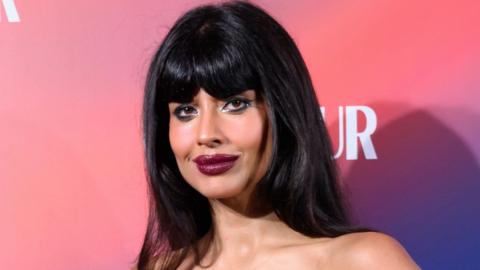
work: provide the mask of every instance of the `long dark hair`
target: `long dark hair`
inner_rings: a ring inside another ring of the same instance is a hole
[[[163,41],[153,58],[146,80],[143,115],[144,141],[146,160],[146,171],[149,184],[150,208],[147,231],[137,264],[138,269],[151,269],[156,260],[162,259],[162,269],[174,269],[180,265],[189,252],[194,252],[196,264],[205,255],[199,248],[198,241],[212,230],[212,214],[208,200],[186,182],[179,171],[169,141],[169,124],[168,101],[189,102],[201,87],[211,95],[220,98],[228,97],[248,89],[254,89],[264,101],[267,107],[273,137],[272,158],[267,172],[257,186],[258,193],[268,202],[281,220],[294,230],[310,237],[335,237],[348,233],[369,230],[355,227],[350,224],[337,179],[337,171],[328,134],[320,112],[318,103],[308,70],[295,43],[282,26],[258,6],[242,1],[233,1],[224,3],[200,6],[189,11],[178,19]]]

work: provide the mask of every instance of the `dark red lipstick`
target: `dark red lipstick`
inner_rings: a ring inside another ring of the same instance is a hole
[[[225,172],[232,168],[235,164],[235,162],[239,156],[237,155],[215,154],[217,155],[201,155],[197,157],[193,160],[197,165],[198,170],[202,173],[209,176],[213,175],[217,175]]]

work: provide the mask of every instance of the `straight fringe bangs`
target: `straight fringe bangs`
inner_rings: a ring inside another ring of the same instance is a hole
[[[220,20],[214,16],[225,16],[224,14],[217,14],[198,23],[191,33],[180,36],[166,58],[164,69],[159,78],[158,95],[165,102],[190,102],[201,87],[210,95],[219,99],[224,99],[249,89],[260,91],[261,87],[259,76],[256,71],[256,64],[258,60],[251,54],[246,53],[252,48],[250,42],[244,42],[250,37],[241,36],[241,32],[236,33],[235,29],[226,29],[225,25],[214,22]],[[181,23],[178,27],[182,27]]]

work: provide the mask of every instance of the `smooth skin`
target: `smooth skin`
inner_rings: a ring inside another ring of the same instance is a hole
[[[255,96],[255,91],[249,90],[225,100],[216,99],[201,89],[189,104],[169,103],[170,119],[169,140],[181,173],[187,182],[209,200],[214,211],[213,220],[215,228],[214,240],[200,266],[194,265],[192,253],[178,269],[327,269],[340,270],[344,269],[373,270],[377,269],[404,270],[420,269],[399,242],[386,234],[370,232],[364,233],[354,233],[334,238],[311,238],[294,231],[281,221],[267,206],[256,198],[254,187],[266,172],[272,147],[272,135],[265,104]],[[218,153],[240,155],[234,167],[223,174],[212,176],[202,175],[192,160],[199,155],[209,155]],[[202,240],[200,245],[207,243]]]

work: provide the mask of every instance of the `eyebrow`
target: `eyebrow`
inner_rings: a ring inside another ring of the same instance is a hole
[[[234,97],[239,96],[248,96],[252,95],[253,96],[252,98],[256,99],[257,95],[256,91],[253,89],[247,89],[243,91],[226,97],[224,98],[219,98],[214,96],[210,96],[210,98],[215,100],[226,101]],[[193,103],[198,97],[198,93],[197,95],[193,97],[187,101],[183,102],[182,101],[174,100],[168,101],[168,104],[173,103],[184,104]],[[247,94],[247,92],[251,92],[250,91],[254,92],[251,94]]]

